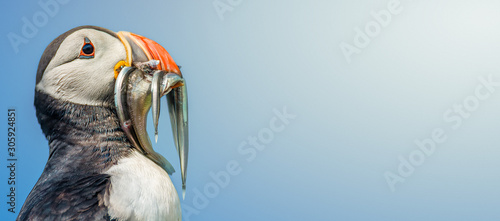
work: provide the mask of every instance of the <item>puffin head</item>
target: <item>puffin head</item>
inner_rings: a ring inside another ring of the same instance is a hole
[[[43,93],[61,101],[82,105],[111,107],[115,108],[122,128],[131,142],[133,147],[158,164],[171,174],[174,168],[160,155],[153,150],[152,145],[146,130],[146,117],[152,105],[153,122],[155,127],[155,138],[157,138],[157,132],[160,109],[160,98],[166,95],[175,145],[180,158],[183,189],[185,191],[188,145],[187,94],[185,82],[179,68],[165,49],[157,43],[147,38],[133,33],[121,31],[115,32],[97,26],[82,26],[71,29],[53,40],[45,50],[40,60],[37,72],[35,93]]]

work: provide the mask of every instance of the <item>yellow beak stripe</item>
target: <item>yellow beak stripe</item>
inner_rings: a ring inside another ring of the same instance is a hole
[[[114,76],[116,80],[120,70],[125,66],[131,66],[132,62],[132,52],[131,47],[129,43],[125,38],[124,36],[124,32],[121,31],[117,33],[117,35],[124,46],[126,51],[126,59],[124,62],[123,60],[118,62],[115,66],[114,69]]]

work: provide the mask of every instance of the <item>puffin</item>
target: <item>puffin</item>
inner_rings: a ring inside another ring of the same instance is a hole
[[[159,43],[140,35],[124,31],[115,32],[96,26],[81,26],[72,29],[55,38],[47,47],[42,55],[37,69],[34,102],[37,118],[43,133],[48,141],[49,155],[44,170],[25,201],[16,220],[105,220],[114,221],[157,220],[182,221],[180,198],[169,176],[176,170],[162,155],[154,151],[150,137],[147,131],[147,116],[150,111],[153,119],[156,142],[158,138],[158,125],[160,114],[160,98],[166,97],[174,143],[179,157],[182,182],[183,199],[185,195],[188,148],[188,118],[186,82],[178,66],[167,51]]]

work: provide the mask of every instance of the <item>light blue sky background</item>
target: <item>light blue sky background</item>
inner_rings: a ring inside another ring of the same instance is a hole
[[[187,197],[182,206],[194,208],[197,214],[184,215],[184,220],[470,220],[500,220],[500,91],[494,91],[487,99],[481,100],[457,130],[442,116],[446,111],[474,95],[482,77],[500,81],[500,2],[491,0],[466,1],[458,0],[417,1],[401,0],[400,13],[392,16],[391,21],[360,53],[351,56],[352,61],[348,63],[339,47],[342,42],[353,44],[357,27],[364,29],[366,24],[373,24],[372,11],[387,10],[390,0],[318,1],[235,1],[219,0],[233,8],[220,18],[211,1],[164,1],[71,1],[61,6],[56,14],[15,52],[7,36],[9,32],[22,35],[23,17],[30,19],[42,10],[37,1],[3,1],[0,60],[2,65],[1,102],[2,120],[0,161],[0,211],[2,220],[14,220],[16,215],[7,212],[6,112],[9,106],[17,109],[17,212],[41,173],[48,156],[48,146],[37,122],[33,105],[33,94],[38,61],[45,47],[58,35],[74,27],[88,24],[100,26],[116,31],[125,30],[149,37],[164,46],[181,67],[189,86],[190,124],[190,150]],[[400,156],[407,159],[412,152],[418,150],[413,140],[430,138],[434,128],[442,128],[448,138],[402,183],[397,183],[393,193],[383,175],[387,170],[397,174]],[[273,109],[284,109],[297,116],[250,162],[237,150],[240,143],[264,130],[275,116]],[[227,162],[237,161],[242,170],[204,206],[194,205],[197,190],[202,191],[213,182],[210,173],[224,170]],[[178,168],[167,114],[163,113],[160,123],[160,139],[155,148]],[[180,173],[175,173],[172,178],[175,185],[180,186]]]

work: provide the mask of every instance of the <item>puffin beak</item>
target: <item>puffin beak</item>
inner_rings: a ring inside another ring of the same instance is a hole
[[[179,68],[165,49],[157,43],[145,37],[128,32],[121,31],[117,33],[126,50],[127,59],[116,64],[115,69],[116,82],[115,87],[115,103],[122,128],[133,145],[146,156],[162,167],[170,174],[175,171],[167,160],[153,150],[152,145],[146,130],[147,115],[151,106],[155,131],[155,143],[158,138],[158,123],[160,115],[160,98],[166,95],[174,141],[180,160],[181,175],[182,179],[183,198],[185,197],[187,164],[188,158],[188,114],[186,85]]]

